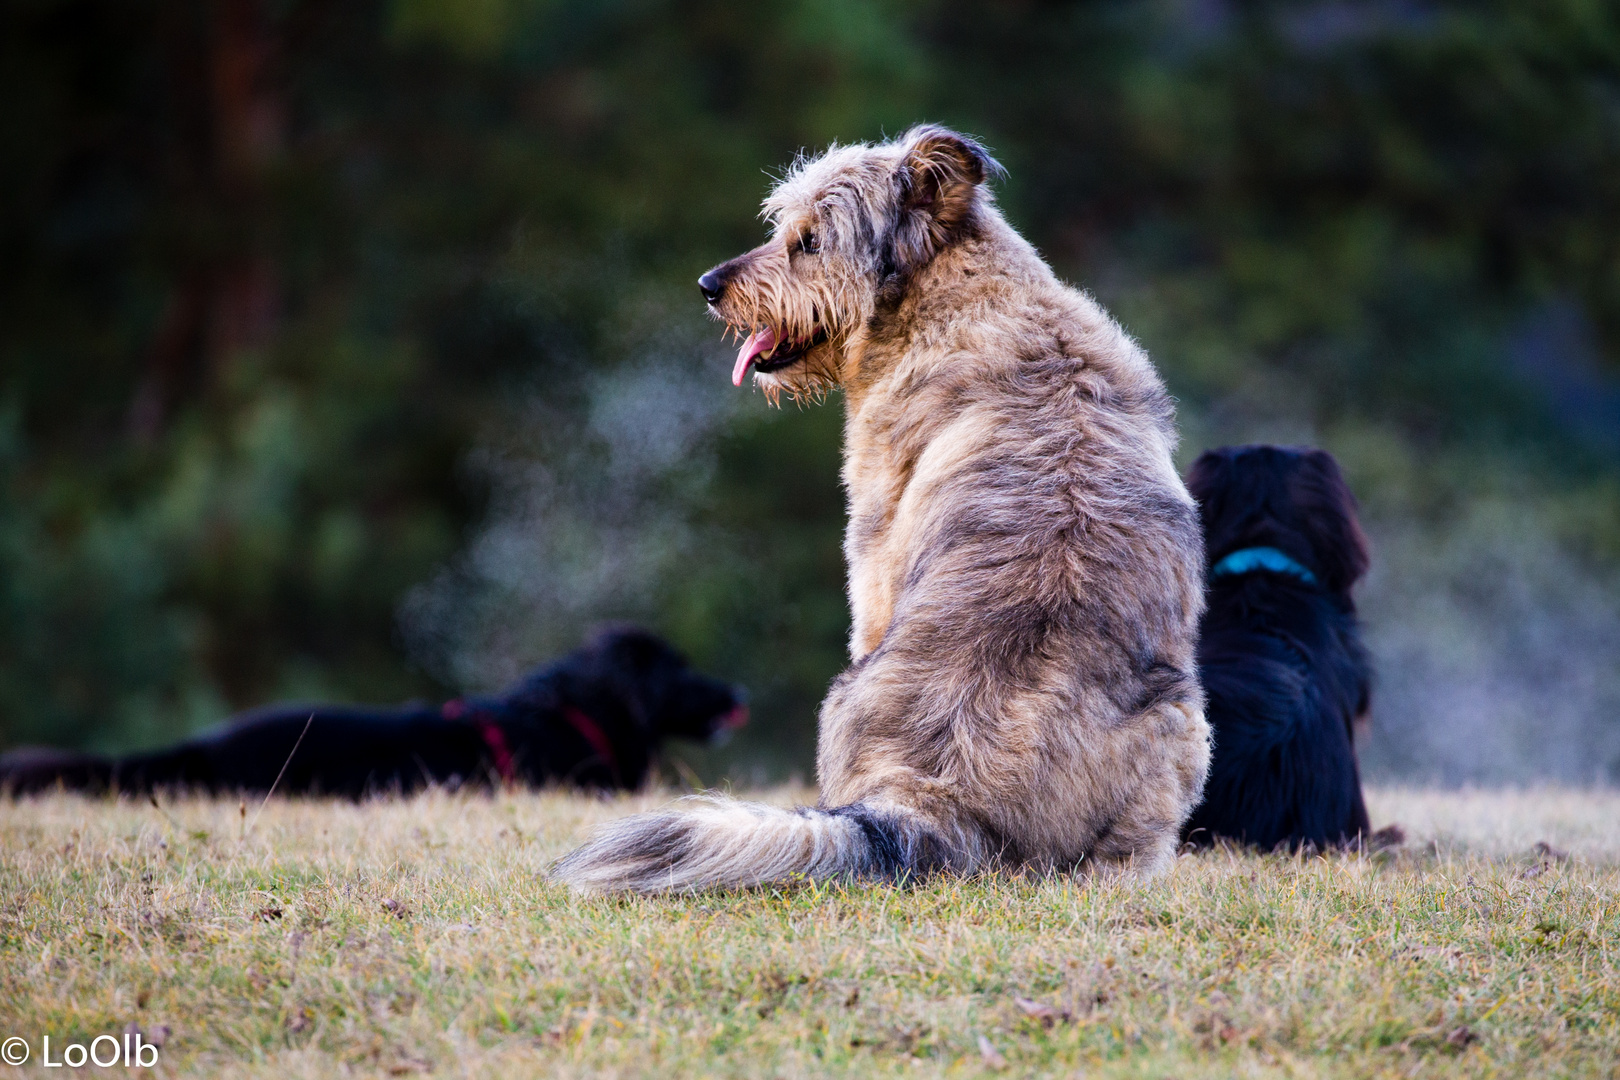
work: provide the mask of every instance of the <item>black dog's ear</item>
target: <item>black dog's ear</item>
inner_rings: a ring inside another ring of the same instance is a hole
[[[986,180],[1004,171],[979,142],[938,125],[922,125],[907,132],[900,142],[907,148],[898,170],[899,212],[895,230],[893,263],[898,271],[910,271],[926,263],[949,239],[955,228],[968,218],[980,196],[979,188]]]
[[[1187,473],[1186,484],[1190,493],[1198,504],[1205,536],[1206,554],[1212,560],[1228,547],[1234,537],[1229,535],[1235,523],[1232,519],[1237,516],[1226,511],[1223,497],[1232,487],[1233,449],[1223,448],[1204,452],[1195,461]]]
[[[595,626],[587,636],[586,648],[614,661],[639,670],[661,663],[684,664],[684,660],[671,645],[650,631],[628,623],[607,623]]]
[[[1187,473],[1186,484],[1194,499],[1202,505],[1208,502],[1214,492],[1219,489],[1223,475],[1230,466],[1230,451],[1225,449],[1205,451],[1197,458]]]
[[[1317,557],[1326,587],[1336,592],[1346,592],[1366,573],[1370,565],[1369,544],[1359,522],[1357,502],[1335,459],[1325,451],[1313,449],[1303,452],[1301,466],[1290,480],[1294,502],[1304,511],[1303,522]]]

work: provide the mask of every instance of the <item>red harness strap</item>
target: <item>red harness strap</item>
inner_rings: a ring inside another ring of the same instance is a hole
[[[482,710],[469,709],[465,702],[458,699],[446,703],[441,709],[441,715],[450,720],[468,719],[476,729],[489,749],[494,767],[504,784],[512,784],[516,777],[514,759],[502,728]]]
[[[614,750],[611,742],[603,730],[590,717],[580,710],[572,706],[564,705],[561,710],[565,719],[593,749],[609,770],[615,781],[622,783],[622,779]]]
[[[501,727],[482,713],[474,715],[473,721],[490,750],[495,768],[503,783],[509,785],[515,782],[515,766],[513,757]]]
[[[440,714],[451,720],[469,720],[476,728],[490,750],[494,767],[504,783],[511,784],[515,779],[515,762],[503,730],[484,710],[470,709],[464,701],[456,699],[443,704]],[[597,723],[576,707],[565,705],[561,709],[564,719],[583,738],[605,765],[615,780],[622,783],[619,765],[610,739]]]

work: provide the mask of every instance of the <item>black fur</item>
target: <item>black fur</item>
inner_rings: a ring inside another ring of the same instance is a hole
[[[1210,568],[1234,551],[1255,547],[1277,548],[1313,572],[1315,585],[1287,573],[1259,570],[1211,579],[1198,658],[1215,739],[1205,798],[1183,829],[1185,838],[1204,845],[1222,837],[1262,848],[1358,844],[1370,832],[1353,744],[1355,722],[1368,708],[1371,671],[1361,640],[1350,590],[1368,567],[1367,545],[1356,518],[1356,503],[1333,458],[1321,450],[1252,446],[1209,451],[1194,463],[1187,482],[1202,511]]]
[[[636,788],[643,784],[658,746],[665,737],[710,738],[746,719],[744,691],[696,673],[673,648],[649,632],[612,627],[562,659],[531,674],[500,696],[388,709],[325,705],[269,707],[238,716],[221,728],[167,749],[117,758],[49,750],[19,750],[0,757],[0,788],[17,794],[61,786],[74,790],[142,792],[167,787],[234,793],[268,791],[285,763],[277,791],[357,797],[379,792],[409,792],[428,785],[489,785],[506,779],[533,785],[558,782],[599,789]]]
[[[869,848],[867,872],[875,876],[893,878],[913,868],[908,861],[908,845],[905,831],[893,817],[873,811],[864,805],[859,803],[848,806],[835,808],[824,811],[831,816],[849,818],[861,828],[864,839]]]

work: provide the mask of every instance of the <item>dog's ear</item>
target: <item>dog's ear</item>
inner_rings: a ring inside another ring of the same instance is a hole
[[[906,135],[907,152],[902,165],[904,209],[926,213],[942,229],[947,230],[962,221],[972,208],[978,186],[1000,169],[984,147],[974,140],[941,127],[929,125],[914,129]]]
[[[1366,573],[1370,565],[1369,545],[1358,519],[1357,502],[1335,459],[1325,451],[1312,449],[1305,452],[1291,485],[1295,502],[1305,511],[1304,520],[1328,587],[1337,592],[1346,592]]]
[[[899,203],[890,270],[904,272],[920,267],[948,242],[954,230],[972,214],[982,183],[1003,171],[982,145],[970,138],[936,125],[925,125],[910,130],[900,141],[905,148],[897,173]]]
[[[658,668],[678,669],[686,666],[686,661],[669,643],[652,632],[630,624],[610,623],[594,627],[587,646],[600,654],[608,664],[622,668],[626,673],[644,674]]]
[[[1198,504],[1205,540],[1206,552],[1212,559],[1217,551],[1225,549],[1229,543],[1233,516],[1225,505],[1225,496],[1231,487],[1232,450],[1225,448],[1203,452],[1187,473],[1186,483],[1190,493]]]
[[[1229,471],[1231,451],[1225,448],[1203,452],[1195,461],[1187,473],[1186,485],[1196,501],[1202,504],[1207,503],[1226,481],[1225,474]]]

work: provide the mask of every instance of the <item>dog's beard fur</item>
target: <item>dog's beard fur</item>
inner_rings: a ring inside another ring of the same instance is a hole
[[[787,877],[970,871],[1004,862],[1050,868],[1095,863],[1155,874],[1171,862],[1182,823],[1203,786],[1209,747],[1192,648],[1204,581],[1197,513],[1170,460],[1175,441],[1170,402],[1145,355],[1090,299],[1064,286],[996,211],[983,182],[999,169],[978,143],[939,128],[921,128],[885,145],[840,147],[795,165],[765,203],[772,239],[704,276],[714,313],[746,341],[733,375],[753,368],[766,394],[808,398],[842,387],[849,415],[845,452],[853,664],[835,683],[821,711],[818,763],[822,808],[798,812],[720,802],[620,821],[556,866],[556,877],[580,889],[661,891],[755,884]],[[758,363],[759,330],[791,350]]]
[[[802,210],[791,214],[785,209],[773,215],[776,227],[771,241],[733,262],[729,286],[721,301],[712,308],[713,314],[725,321],[734,341],[742,347],[758,331],[771,331],[782,350],[809,343],[802,356],[778,370],[760,370],[756,364],[753,378],[774,405],[784,393],[793,400],[819,400],[843,381],[843,358],[853,335],[870,314],[873,299],[866,273],[841,250],[842,231]],[[816,250],[804,250],[805,236],[815,236]]]

